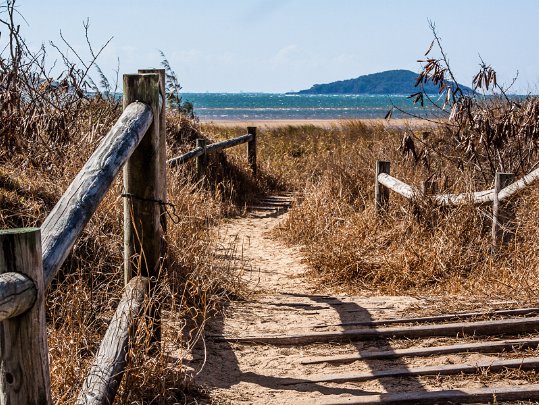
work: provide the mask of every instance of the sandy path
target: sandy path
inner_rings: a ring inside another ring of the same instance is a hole
[[[359,321],[412,315],[411,310],[425,305],[424,301],[411,297],[322,295],[303,277],[306,267],[298,250],[283,245],[268,234],[283,218],[283,214],[275,211],[254,211],[245,217],[232,220],[222,228],[221,237],[224,246],[229,246],[231,241],[238,243],[238,254],[243,256],[245,267],[244,278],[253,291],[253,298],[247,302],[232,302],[224,312],[224,317],[213,320],[206,335],[231,336],[296,333],[312,331],[314,325],[331,324],[355,320]],[[379,340],[375,342],[363,342],[293,346],[252,345],[216,341],[208,337],[205,341],[205,351],[201,348],[194,352],[190,366],[197,370],[205,360],[205,366],[195,379],[196,383],[208,387],[212,403],[277,404],[316,403],[354,396],[384,392],[413,391],[460,387],[477,388],[485,386],[480,379],[457,377],[448,378],[420,377],[405,379],[385,379],[359,383],[327,384],[329,383],[284,385],[287,381],[311,375],[333,373],[337,374],[355,371],[369,371],[392,367],[432,365],[434,360],[426,358],[363,361],[345,365],[322,364],[302,365],[300,360],[310,357],[357,353],[364,350],[408,347],[419,342]],[[445,364],[493,359],[496,355],[480,354],[437,356],[435,364]],[[450,339],[422,339],[420,345],[452,343]],[[524,383],[516,379],[512,383]]]

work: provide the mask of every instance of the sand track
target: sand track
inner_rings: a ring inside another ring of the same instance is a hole
[[[319,403],[372,394],[408,391],[425,391],[450,388],[480,388],[485,386],[481,378],[465,377],[417,377],[402,379],[383,379],[357,383],[329,383],[307,384],[299,382],[300,378],[323,374],[339,374],[357,371],[372,371],[395,367],[415,367],[429,365],[495,360],[499,355],[473,353],[444,355],[433,358],[409,358],[361,361],[343,365],[326,363],[303,365],[300,360],[311,357],[358,353],[358,351],[403,348],[413,345],[425,346],[455,343],[455,339],[430,338],[415,342],[384,339],[372,341],[331,344],[313,344],[298,346],[282,346],[241,344],[213,339],[209,336],[239,337],[249,335],[313,332],[316,325],[399,317],[414,315],[412,309],[427,305],[425,300],[404,296],[351,296],[322,294],[303,276],[307,268],[298,249],[285,246],[268,233],[282,220],[285,214],[279,204],[272,203],[262,210],[253,210],[246,216],[229,221],[220,231],[224,247],[234,241],[238,244],[237,254],[242,256],[245,269],[243,277],[253,291],[253,298],[246,302],[232,302],[224,311],[223,316],[214,319],[210,324],[204,344],[194,351],[189,366],[197,371],[206,362],[194,382],[208,388],[212,403],[249,404],[280,404]],[[271,200],[282,200],[285,206],[288,196],[275,196]],[[524,380],[513,378],[510,384],[524,384]],[[500,379],[488,385],[508,385]],[[297,379],[298,384],[285,385]]]

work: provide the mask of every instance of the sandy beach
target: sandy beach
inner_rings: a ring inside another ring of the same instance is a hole
[[[242,127],[253,126],[265,128],[273,128],[287,126],[294,126],[311,125],[319,127],[328,128],[339,126],[353,120],[331,119],[322,120],[318,119],[293,119],[289,120],[254,120],[250,121],[230,120],[202,120],[201,124],[214,125],[225,127]],[[431,122],[420,119],[406,119],[398,118],[389,120],[381,119],[361,119],[352,121],[360,121],[368,125],[381,125],[389,127],[410,128],[419,128],[430,127],[436,125]]]

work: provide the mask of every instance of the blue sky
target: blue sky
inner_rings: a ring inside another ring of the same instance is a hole
[[[453,0],[449,1],[401,0],[267,0],[90,0],[17,0],[18,8],[27,21],[20,29],[32,48],[52,40],[63,48],[59,35],[60,29],[81,56],[87,54],[82,21],[90,18],[90,37],[95,47],[114,37],[98,61],[104,72],[111,78],[119,57],[121,74],[135,72],[138,68],[159,67],[161,59],[158,50],[164,51],[186,92],[238,92],[243,91],[282,92],[307,88],[314,84],[346,79],[380,71],[401,68],[418,71],[417,59],[422,57],[431,40],[428,19],[434,21],[441,36],[452,67],[459,81],[469,85],[478,67],[479,55],[496,69],[500,81],[509,83],[518,69],[519,77],[515,90],[519,92],[537,92],[539,88],[539,55],[536,44],[539,37],[539,0]],[[57,57],[51,49],[51,58]]]

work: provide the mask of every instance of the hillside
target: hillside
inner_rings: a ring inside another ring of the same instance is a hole
[[[409,95],[419,90],[414,85],[418,74],[408,70],[391,70],[389,71],[381,72],[357,77],[357,78],[339,81],[323,84],[315,84],[310,89],[302,90],[293,94],[370,94],[374,95],[397,94]],[[424,86],[428,94],[438,94],[438,87],[430,83]],[[461,85],[461,89],[472,92],[470,88]]]

